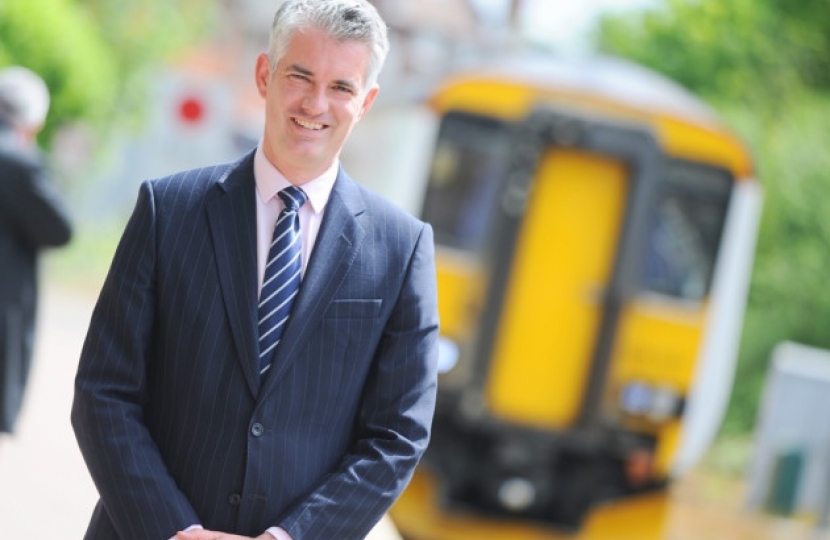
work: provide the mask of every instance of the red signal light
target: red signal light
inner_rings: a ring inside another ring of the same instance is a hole
[[[204,118],[205,112],[205,107],[201,100],[192,96],[184,98],[180,103],[179,108],[179,114],[181,118],[185,123],[194,124],[199,122]]]

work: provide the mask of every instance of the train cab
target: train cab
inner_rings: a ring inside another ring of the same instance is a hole
[[[522,57],[453,75],[439,87],[429,101],[438,123],[420,214],[435,230],[441,336],[441,371],[432,441],[411,483],[389,514],[407,540],[661,539],[670,481],[694,464],[706,450],[719,425],[731,387],[762,199],[749,150],[704,103],[672,82],[640,66],[609,58],[567,64],[543,57]]]

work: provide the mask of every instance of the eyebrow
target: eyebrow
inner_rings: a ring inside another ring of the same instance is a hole
[[[294,71],[299,73],[310,77],[314,75],[312,71],[297,64],[293,64],[288,66],[288,71]],[[357,91],[358,87],[354,82],[347,80],[335,80],[334,84],[345,86],[353,90]]]
[[[295,71],[300,73],[304,75],[312,76],[313,72],[301,66],[296,64],[291,64],[293,65],[288,66],[288,70],[291,71]]]

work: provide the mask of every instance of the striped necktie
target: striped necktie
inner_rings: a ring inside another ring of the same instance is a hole
[[[264,374],[270,367],[274,351],[279,343],[301,281],[301,241],[299,232],[300,226],[298,210],[307,201],[307,196],[303,190],[293,185],[277,193],[285,206],[279,215],[276,223],[265,269],[258,310],[259,348],[260,353],[259,362],[260,373]]]

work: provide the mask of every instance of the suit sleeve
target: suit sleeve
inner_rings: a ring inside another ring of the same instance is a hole
[[[91,319],[89,330],[83,347],[75,383],[75,394],[71,417],[79,446],[101,498],[97,511],[105,512],[122,540],[165,540],[186,527],[201,521],[168,472],[158,449],[142,421],[147,392],[146,367],[153,350],[155,312],[156,218],[152,184],[144,183],[140,191],[138,201],[120,242]]]
[[[71,235],[71,225],[66,208],[51,181],[46,168],[36,154],[21,153],[16,155],[5,153],[0,155],[1,168],[2,172],[0,180],[0,214],[20,241],[30,249],[61,246],[69,242]]]
[[[403,491],[428,443],[437,387],[437,346],[438,322],[433,237],[431,226],[424,224],[416,241],[391,315],[384,329],[364,391],[358,426],[358,436],[356,442],[335,471],[304,500],[290,511],[279,524],[296,540],[307,538],[363,539]]]

